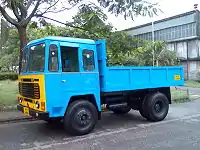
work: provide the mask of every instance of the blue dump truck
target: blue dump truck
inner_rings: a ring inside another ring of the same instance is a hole
[[[101,118],[101,112],[104,110],[102,106],[106,107],[106,109],[120,115],[128,113],[131,109],[138,110],[143,117],[150,121],[162,121],[167,115],[171,101],[170,86],[180,86],[184,85],[184,71],[182,66],[159,67],[145,66],[135,66],[131,67],[119,66],[108,67],[106,64],[106,41],[102,40],[94,41],[95,40],[64,37],[59,37],[52,36],[35,40],[30,42],[23,50],[21,57],[21,70],[18,79],[19,89],[18,104],[17,109],[27,115],[50,123],[63,121],[66,131],[74,135],[82,135],[90,133]]]

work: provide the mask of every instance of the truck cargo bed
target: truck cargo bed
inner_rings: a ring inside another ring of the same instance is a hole
[[[117,91],[134,90],[141,89],[154,88],[165,87],[176,86],[180,86],[184,85],[184,73],[183,68],[182,66],[164,67],[127,67],[121,66],[123,67],[105,67],[103,73],[100,75],[101,89],[102,92],[110,92]]]

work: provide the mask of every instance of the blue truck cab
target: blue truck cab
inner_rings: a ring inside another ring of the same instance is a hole
[[[51,36],[31,41],[23,50],[21,57],[21,70],[18,78],[19,88],[18,105],[16,107],[26,115],[49,122],[63,121],[66,130],[70,133],[76,135],[83,135],[91,132],[101,117],[101,112],[105,109],[113,112],[116,114],[127,114],[131,109],[138,110],[143,117],[151,121],[162,121],[167,115],[171,101],[170,86],[180,86],[184,85],[184,71],[182,66],[157,67],[147,66],[118,66],[108,67],[106,63],[106,40],[100,40],[96,41],[87,39]]]

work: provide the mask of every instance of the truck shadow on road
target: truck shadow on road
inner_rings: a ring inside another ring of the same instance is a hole
[[[128,128],[136,126],[139,124],[142,124],[149,123],[147,120],[142,117],[135,111],[131,111],[130,113],[123,115],[116,115],[111,112],[106,112],[102,114],[102,117],[95,128],[92,133],[96,133],[105,131],[106,130],[112,129],[116,130],[120,128]],[[43,125],[38,126],[38,131],[40,134],[44,134],[46,137],[48,133],[48,136],[53,137],[51,136],[58,137],[70,137],[70,135],[65,132],[64,128],[64,124],[62,122],[60,123],[53,124],[43,123]]]

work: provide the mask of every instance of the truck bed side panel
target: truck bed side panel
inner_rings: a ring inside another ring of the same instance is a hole
[[[168,87],[171,86],[180,86],[184,85],[184,74],[183,67],[181,66],[178,66],[174,67],[106,67],[105,69],[105,73],[101,79],[103,83],[101,87],[101,91],[104,92],[122,91],[129,90],[145,89],[150,88]]]

